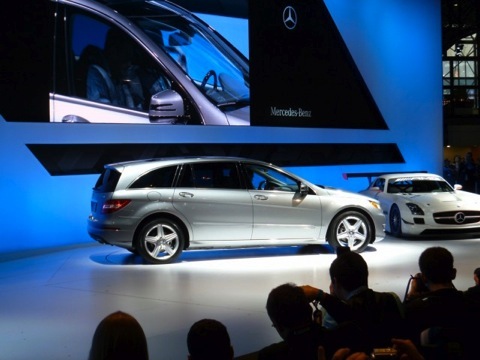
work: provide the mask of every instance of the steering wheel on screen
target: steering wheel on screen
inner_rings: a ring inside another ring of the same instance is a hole
[[[202,81],[200,87],[203,91],[208,81],[212,76],[213,78],[213,89],[216,91],[218,87],[218,80],[216,72],[213,69],[208,71]]]

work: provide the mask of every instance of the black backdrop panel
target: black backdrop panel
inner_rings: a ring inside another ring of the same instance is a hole
[[[387,129],[387,125],[370,92],[328,10],[322,0],[305,0],[301,1],[273,0],[264,1],[253,0],[249,1],[249,36],[251,103],[251,125],[363,129]]]
[[[308,166],[341,165],[376,164],[405,163],[404,159],[396,144],[389,143],[383,144],[264,144],[257,143],[231,144],[189,144],[44,144],[28,144],[28,148],[51,175],[95,174],[101,172],[105,164],[116,162],[163,157],[178,156],[231,156],[252,158],[272,163],[279,166]]]

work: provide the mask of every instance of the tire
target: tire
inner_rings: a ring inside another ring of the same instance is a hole
[[[351,251],[359,253],[363,251],[371,242],[373,235],[372,227],[366,216],[357,211],[347,211],[336,216],[331,222],[327,236],[327,241],[333,248],[344,247],[349,247]]]
[[[176,223],[168,219],[162,218],[158,218],[144,225],[140,231],[136,240],[136,248],[145,261],[154,264],[165,264],[173,262],[179,257],[183,250],[185,241],[183,232]]]
[[[401,237],[403,232],[402,231],[402,222],[401,213],[397,205],[393,204],[390,210],[389,215],[389,220],[390,232],[393,236],[397,237]]]

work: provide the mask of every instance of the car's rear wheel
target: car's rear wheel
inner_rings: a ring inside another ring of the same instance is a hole
[[[340,247],[349,247],[352,251],[360,253],[368,246],[371,241],[373,234],[370,223],[365,215],[357,211],[347,211],[336,216],[332,221],[327,236],[327,240],[330,245],[335,248]]]
[[[184,234],[176,223],[168,219],[163,218],[159,218],[145,224],[140,231],[137,238],[137,248],[140,255],[148,262],[154,264],[164,264],[173,262],[179,257],[183,250],[184,246]]]
[[[397,237],[401,237],[402,235],[402,222],[401,213],[397,205],[395,203],[391,208],[389,214],[389,220],[390,232],[393,236]]]

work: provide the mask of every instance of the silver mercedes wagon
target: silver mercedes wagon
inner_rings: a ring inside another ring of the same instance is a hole
[[[335,248],[349,246],[353,251],[361,252],[370,244],[383,239],[385,218],[377,201],[362,195],[314,184],[274,165],[251,159],[227,157],[192,157],[153,159],[118,163],[106,165],[93,190],[91,202],[91,213],[88,219],[88,234],[98,242],[122,247],[139,254],[149,263],[162,264],[175,261],[185,249],[322,244],[326,242]]]

